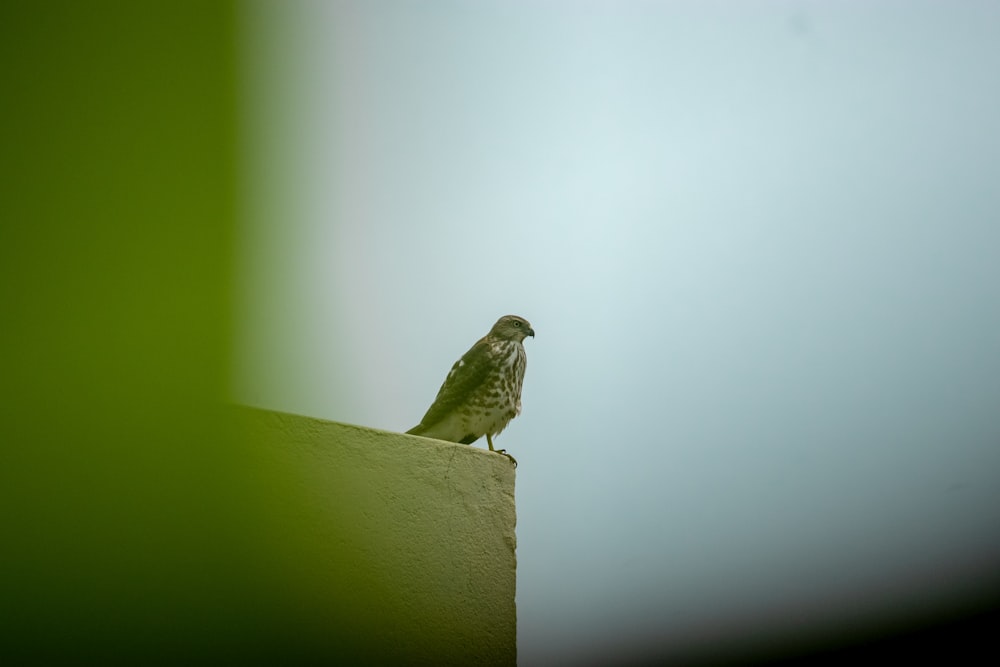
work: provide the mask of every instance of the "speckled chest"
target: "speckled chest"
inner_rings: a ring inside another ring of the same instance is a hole
[[[475,393],[463,411],[470,422],[474,422],[483,432],[496,433],[503,429],[507,423],[521,412],[521,392],[526,366],[526,356],[524,348],[520,343],[508,341],[490,342],[490,353],[493,360],[493,367],[483,383]]]

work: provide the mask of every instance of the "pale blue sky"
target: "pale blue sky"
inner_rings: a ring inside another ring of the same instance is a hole
[[[405,430],[419,421],[452,363],[501,315],[514,312],[532,321],[522,412],[497,441],[517,457],[519,658],[522,667],[657,647],[674,650],[888,610],[914,610],[995,582],[1000,553],[1000,35],[1000,6],[989,2],[258,2],[247,4],[248,158],[239,398],[252,404],[390,430]]]

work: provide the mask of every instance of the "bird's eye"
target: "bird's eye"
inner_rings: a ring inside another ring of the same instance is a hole
[[[513,324],[516,327],[520,327],[521,325],[522,324],[518,321],[514,321]]]

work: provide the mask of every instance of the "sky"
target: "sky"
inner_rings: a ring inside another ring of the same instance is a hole
[[[496,441],[517,457],[517,592],[519,665],[584,664],[598,656],[680,652],[797,629],[856,626],[881,614],[917,614],[997,586],[1000,557],[1000,71],[1000,6],[989,2],[432,2],[247,2],[245,18],[245,162],[236,397],[253,405],[400,432],[418,423],[452,363],[504,313],[530,319],[522,413]]]

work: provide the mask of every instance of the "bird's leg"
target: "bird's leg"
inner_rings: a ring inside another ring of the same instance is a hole
[[[502,449],[498,450],[494,448],[491,436],[488,432],[486,435],[488,444],[490,451],[500,454],[509,458],[515,467],[517,467],[517,462],[515,458]]]

